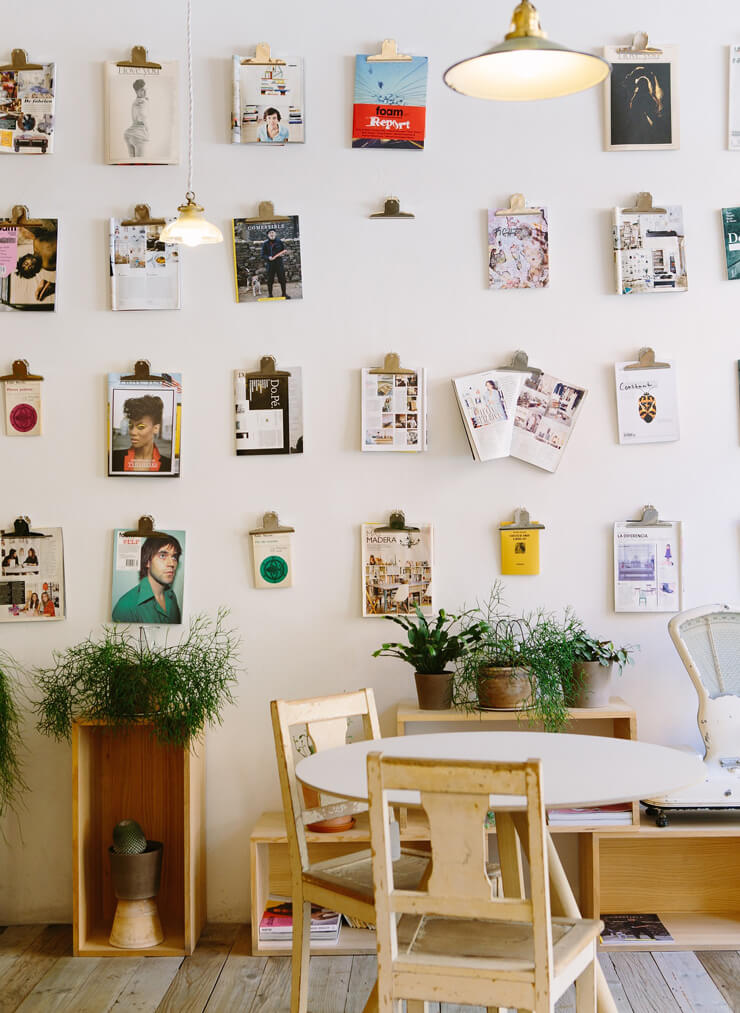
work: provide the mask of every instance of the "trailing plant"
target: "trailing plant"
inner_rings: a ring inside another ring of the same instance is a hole
[[[39,731],[60,740],[70,740],[73,721],[77,719],[100,721],[115,727],[132,725],[142,720],[152,724],[154,734],[161,743],[186,747],[203,732],[207,724],[221,723],[223,706],[234,702],[232,688],[237,681],[239,636],[225,625],[229,610],[219,609],[215,620],[203,613],[191,619],[188,631],[174,644],[150,645],[143,627],[136,634],[127,627],[105,626],[97,639],[92,637],[53,655],[54,665],[35,670],[35,683],[42,696],[35,704]]]
[[[613,641],[600,641],[594,638],[581,627],[575,637],[573,644],[576,662],[597,662],[602,666],[606,667],[612,663],[616,664],[620,675],[626,665],[634,663],[633,652],[636,648],[632,645],[615,648]]]
[[[13,683],[13,679],[20,671],[19,664],[6,652],[0,649],[0,818],[8,811],[17,811],[21,795],[26,788],[22,773],[20,719],[17,698],[17,690]]]
[[[472,621],[472,611],[456,615],[440,609],[436,619],[430,625],[421,608],[417,605],[415,609],[416,619],[388,615],[384,617],[401,626],[407,632],[408,644],[393,642],[383,644],[372,656],[391,656],[399,658],[410,664],[416,672],[424,674],[438,674],[444,672],[447,665],[458,660],[482,641],[486,633],[486,625],[482,620]],[[454,626],[458,626],[458,632],[453,632]]]

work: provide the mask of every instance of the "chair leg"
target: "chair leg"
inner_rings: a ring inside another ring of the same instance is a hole
[[[576,1013],[596,1013],[597,1006],[596,983],[596,966],[595,943],[594,945],[593,958],[575,982],[576,992]]]
[[[302,894],[293,897],[293,927],[292,960],[291,1013],[307,1013],[308,988],[309,980],[311,903],[303,901],[303,897]]]

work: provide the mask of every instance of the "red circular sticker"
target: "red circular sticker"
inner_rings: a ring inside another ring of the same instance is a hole
[[[10,423],[15,430],[22,433],[30,432],[37,425],[38,417],[37,412],[33,406],[28,404],[23,403],[13,407],[9,413]]]

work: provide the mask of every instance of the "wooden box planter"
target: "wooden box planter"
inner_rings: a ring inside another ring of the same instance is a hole
[[[178,956],[193,953],[205,921],[206,908],[204,743],[198,743],[198,756],[182,748],[161,746],[153,737],[150,725],[144,723],[121,730],[98,723],[77,722],[73,726],[73,948],[76,956]],[[133,818],[143,827],[149,839],[163,842],[164,849],[161,884],[157,903],[164,933],[163,943],[142,950],[120,949],[108,944],[117,901],[111,881],[108,848],[111,843],[113,827],[123,818]]]

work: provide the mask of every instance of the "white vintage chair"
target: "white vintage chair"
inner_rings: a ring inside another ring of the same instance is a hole
[[[425,1001],[480,1005],[493,1012],[502,1006],[551,1013],[561,995],[575,980],[577,1013],[593,1013],[596,1009],[596,939],[603,925],[597,920],[551,917],[540,760],[512,764],[385,757],[375,751],[367,759],[378,940],[378,1013],[401,1013],[401,1000],[406,998],[408,1013],[423,1013]],[[388,824],[388,792],[418,789],[431,830],[432,870],[423,887],[408,889],[394,880]],[[512,812],[530,864],[531,899],[495,898],[486,869],[486,833],[484,825],[491,795],[498,796],[495,804]]]
[[[306,825],[325,819],[367,810],[366,803],[345,801],[309,809],[305,807],[302,791],[295,774],[295,753],[291,728],[303,726],[315,751],[346,744],[348,717],[361,717],[365,739],[381,739],[373,691],[368,688],[349,693],[294,701],[278,700],[270,702],[291,866],[293,918],[291,1013],[307,1013],[311,902],[315,903],[371,924],[375,923],[371,852],[367,849],[317,863],[310,862],[306,837]],[[429,863],[429,855],[402,848],[401,856],[393,865],[395,875],[409,887],[417,885],[426,871]]]

